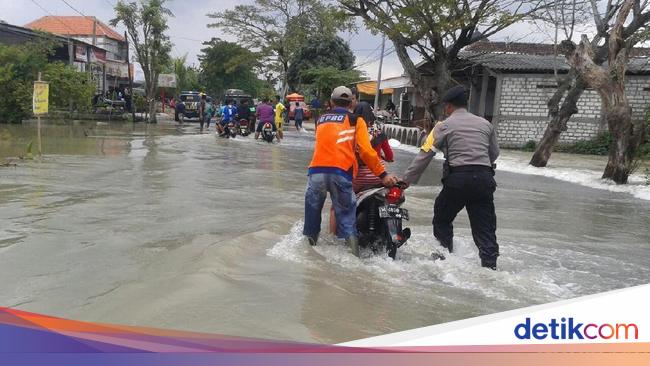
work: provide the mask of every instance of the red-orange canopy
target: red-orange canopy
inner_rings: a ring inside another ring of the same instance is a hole
[[[305,99],[306,98],[302,95],[295,93],[285,96],[288,101],[304,101]]]

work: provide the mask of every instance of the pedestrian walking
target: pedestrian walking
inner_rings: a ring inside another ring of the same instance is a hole
[[[295,126],[297,131],[299,132],[303,129],[302,125],[303,125],[304,114],[304,110],[301,106],[299,101],[295,103],[294,116]]]

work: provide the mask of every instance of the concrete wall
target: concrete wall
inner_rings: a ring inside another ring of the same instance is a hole
[[[549,120],[546,103],[556,90],[554,75],[528,74],[517,75],[505,74],[502,78],[501,91],[497,115],[494,121],[497,125],[500,144],[506,147],[520,147],[530,140],[539,141],[542,137]],[[560,142],[567,143],[594,138],[604,126],[602,126],[600,97],[594,90],[587,90],[580,99],[578,105],[579,112],[568,121],[568,130],[562,134]],[[650,91],[643,90],[650,87],[650,76],[629,76],[627,88],[628,97],[632,105],[635,118],[643,118],[646,110],[650,104]]]
[[[417,128],[413,127],[405,127],[394,125],[385,124],[383,127],[383,131],[389,138],[399,140],[402,144],[414,146],[421,146],[426,136],[423,131]]]

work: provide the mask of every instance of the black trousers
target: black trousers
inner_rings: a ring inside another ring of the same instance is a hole
[[[499,248],[496,236],[497,221],[493,195],[496,189],[496,183],[492,173],[487,171],[469,171],[451,172],[443,181],[443,189],[436,199],[434,209],[433,227],[434,235],[443,246],[453,252],[453,222],[457,215],[463,208],[467,209],[474,241],[479,250],[479,254],[482,261],[482,265],[488,267],[494,267],[499,253]]]

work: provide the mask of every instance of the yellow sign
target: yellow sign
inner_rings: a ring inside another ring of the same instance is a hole
[[[48,113],[49,105],[49,84],[46,82],[36,81],[34,82],[33,105],[33,111],[34,115],[44,115]]]

